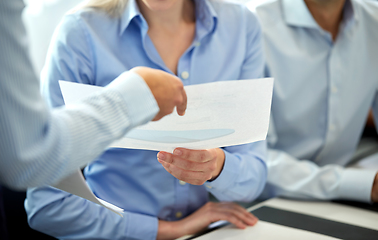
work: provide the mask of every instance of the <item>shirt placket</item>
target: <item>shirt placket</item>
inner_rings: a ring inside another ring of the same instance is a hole
[[[190,184],[180,180],[175,179],[175,194],[176,196],[175,207],[172,218],[176,220],[182,219],[183,217],[187,216],[188,212],[189,200],[190,188]],[[179,60],[177,70],[178,77],[181,79],[184,85],[191,85],[191,60],[193,55],[193,51],[200,46],[200,42],[196,39],[192,44]]]
[[[187,183],[183,181],[176,179],[175,180],[175,197],[176,195],[174,211],[173,211],[172,216],[171,216],[173,220],[179,220],[186,216],[188,212],[189,200],[189,198],[190,184]]]
[[[190,61],[192,53],[194,46],[192,45],[188,50],[188,51],[184,53],[184,54],[180,59],[178,63],[177,70],[177,74],[180,79],[181,79],[184,85],[190,85],[191,83],[191,66]]]
[[[326,134],[323,148],[316,158],[317,161],[322,161],[332,149],[340,130],[340,122],[338,118],[338,113],[340,106],[340,100],[339,93],[340,89],[340,84],[342,81],[341,77],[342,69],[342,62],[339,56],[337,42],[331,47],[328,62],[328,97]]]

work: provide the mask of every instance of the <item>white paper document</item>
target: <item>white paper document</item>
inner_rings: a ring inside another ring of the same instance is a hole
[[[123,214],[124,210],[114,205],[96,197],[93,193],[89,188],[80,170],[77,170],[77,171],[67,177],[54,186],[52,186],[56,188],[67,192],[78,196],[83,198],[100,205],[106,208],[123,217]]]
[[[125,137],[113,143],[110,147],[154,150],[171,152],[177,147],[182,147],[192,149],[204,149],[221,147],[244,144],[262,140],[266,138],[269,122],[271,103],[273,84],[273,78],[230,81],[222,81],[195,85],[185,86],[185,90],[188,98],[187,110],[184,116],[180,116],[175,112],[156,122],[150,122],[147,124],[136,128],[127,133]],[[101,90],[101,87],[63,81],[59,81],[64,100],[66,105],[76,104],[82,99],[93,93]]]
[[[226,81],[187,86],[185,88],[188,99],[188,103],[185,116],[179,116],[176,112],[156,122],[152,122],[134,129],[127,133],[125,137],[113,143],[110,147],[142,149],[172,152],[177,147],[183,147],[193,149],[203,149],[220,147],[243,144],[262,140],[266,138],[269,122],[273,82],[272,78],[265,79]],[[80,169],[78,171],[64,179],[54,187],[78,196],[103,206],[122,216],[123,210],[95,196],[86,183]],[[100,90],[103,87],[60,81],[60,86],[66,106],[78,103],[82,99]]]

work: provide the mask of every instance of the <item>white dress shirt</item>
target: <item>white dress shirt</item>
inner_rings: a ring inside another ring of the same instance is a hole
[[[336,41],[332,40],[331,34],[321,29],[312,16],[303,0],[275,0],[258,7],[256,11],[263,27],[264,45],[268,67],[267,74],[275,77],[275,84],[272,108],[271,124],[268,139],[269,144],[268,169],[268,183],[264,192],[264,197],[281,196],[309,199],[346,199],[370,202],[372,186],[376,172],[372,170],[348,169],[343,167],[349,163],[357,146],[367,118],[369,110],[372,106],[376,120],[378,115],[378,100],[377,96],[378,74],[378,3],[370,1],[346,1],[342,21]]]
[[[98,156],[115,140],[125,135],[128,130],[135,126],[148,122],[157,114],[159,108],[148,86],[138,74],[128,72],[121,75],[99,94],[86,99],[82,103],[70,108],[60,108],[50,111],[46,103],[41,97],[39,82],[35,75],[27,53],[27,40],[21,17],[24,4],[22,0],[0,0],[0,137],[0,184],[19,189],[53,183],[66,176],[78,168],[84,166]]]

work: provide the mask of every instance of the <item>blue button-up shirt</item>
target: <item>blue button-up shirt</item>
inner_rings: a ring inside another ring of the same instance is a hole
[[[266,176],[266,166],[264,162],[266,151],[266,142],[262,142],[224,148],[226,158],[223,170],[217,179],[202,186],[190,185],[175,178],[167,172],[156,159],[157,152],[127,149],[110,149],[85,169],[85,175],[88,185],[98,197],[125,209],[125,216],[121,218],[109,211],[78,197],[50,188],[36,189],[29,191],[25,205],[30,225],[34,228],[57,237],[111,239],[122,239],[126,237],[136,239],[156,239],[158,219],[173,221],[183,218],[194,212],[208,201],[208,191],[222,201],[251,201],[259,195],[263,188]],[[138,8],[135,0],[130,0],[124,14],[119,18],[112,18],[104,13],[92,9],[81,10],[66,16],[55,34],[43,74],[43,91],[52,106],[61,106],[63,101],[58,84],[59,78],[83,83],[104,86],[120,73],[136,66],[146,66],[170,72],[162,60],[147,33],[148,25]],[[257,78],[263,76],[264,62],[262,52],[260,27],[255,16],[243,6],[212,1],[198,0],[194,2],[196,7],[196,29],[194,42],[179,59],[177,72],[185,85],[225,80]]]
[[[280,195],[302,198],[318,198],[325,199],[340,198],[364,201],[370,201],[371,192],[375,171],[346,169],[340,166],[347,165],[354,153],[367,118],[369,110],[372,106],[376,117],[378,114],[377,96],[378,78],[378,6],[376,2],[362,1],[346,1],[342,21],[336,41],[332,40],[331,34],[323,30],[313,18],[304,1],[294,0],[275,0],[256,9],[262,24],[268,69],[268,74],[276,77],[272,105],[272,120],[269,133],[269,149],[268,166],[269,172],[267,188],[265,192],[271,196]]]

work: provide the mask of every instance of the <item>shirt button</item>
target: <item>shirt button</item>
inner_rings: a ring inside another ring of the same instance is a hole
[[[335,93],[339,92],[338,91],[338,88],[333,86],[332,88],[332,92]]]
[[[184,181],[180,180],[179,183],[181,185],[185,185],[187,183]]]
[[[212,186],[208,185],[206,185],[207,188],[212,189]]]
[[[201,44],[199,41],[197,43],[196,41],[194,45],[197,47],[199,47]]]
[[[181,218],[182,216],[182,212],[178,211],[178,213],[177,211],[175,215],[176,217],[177,218]]]
[[[334,131],[336,128],[337,127],[333,124],[332,123],[329,127],[330,132],[331,131]]]
[[[189,73],[187,71],[183,71],[181,74],[181,78],[183,79],[187,79],[189,77]]]

